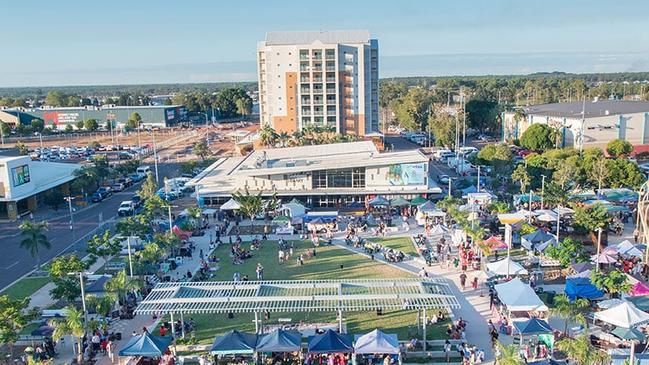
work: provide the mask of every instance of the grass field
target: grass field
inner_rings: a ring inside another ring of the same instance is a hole
[[[292,241],[294,248],[294,256],[287,262],[279,264],[277,243],[273,241],[264,241],[259,251],[253,251],[253,258],[247,260],[241,265],[233,265],[229,256],[229,244],[218,247],[212,254],[220,259],[220,268],[210,280],[232,280],[233,274],[238,271],[252,280],[256,279],[255,268],[258,262],[264,266],[264,280],[352,279],[365,278],[396,278],[413,276],[403,271],[335,246],[316,247],[316,256],[306,260],[306,251],[313,248],[310,242],[300,241]],[[366,333],[378,327],[388,333],[396,333],[402,341],[417,336],[417,311],[397,311],[384,311],[380,317],[373,311],[343,313],[343,318],[349,333]],[[193,318],[196,323],[196,338],[200,344],[212,343],[216,336],[234,329],[243,331],[254,332],[254,314],[237,314],[231,319],[222,314],[204,314],[199,315],[186,315],[185,319]],[[336,316],[335,312],[312,312],[278,313],[272,312],[270,320],[264,322],[264,326],[279,324],[278,319],[290,319],[290,323],[304,323],[336,324]],[[428,339],[446,339],[445,324],[435,326],[429,326]],[[384,244],[397,248],[401,245],[405,247],[404,239],[390,239]],[[296,259],[300,254],[304,254],[306,263],[300,267]],[[242,245],[247,248],[248,244]]]
[[[370,238],[369,241],[378,243],[383,246],[399,250],[408,255],[414,256],[418,256],[418,253],[410,238],[411,237],[395,237],[391,238]]]
[[[52,280],[48,277],[28,277],[22,279],[11,286],[0,292],[0,295],[8,295],[12,300],[23,299],[30,296],[35,292],[50,282]]]

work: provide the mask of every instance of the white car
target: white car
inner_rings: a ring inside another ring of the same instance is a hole
[[[136,207],[134,202],[129,200],[130,201],[122,201],[118,209],[118,215],[121,216],[129,216],[134,214],[135,212]]]

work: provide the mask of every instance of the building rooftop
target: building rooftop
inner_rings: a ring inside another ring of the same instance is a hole
[[[566,103],[559,103],[536,105],[530,106],[525,108],[525,114],[548,116],[553,117],[582,118],[582,112],[585,108],[585,118],[591,118],[612,115],[616,115],[636,113],[649,112],[649,102],[633,101],[605,100],[599,100],[597,101],[586,101],[585,106],[583,101],[570,102]]]
[[[28,108],[0,108],[0,111],[10,112],[8,113],[19,111],[19,112],[40,111],[81,111],[86,110],[90,111],[95,110],[104,110],[127,109],[159,109],[174,108],[184,106],[182,105],[158,105],[136,106],[115,106],[103,105],[101,106],[92,106],[70,107],[50,107]]]
[[[26,163],[29,167],[31,183],[20,187],[20,189],[12,188],[9,192],[9,196],[0,199],[0,201],[17,201],[52,188],[67,182],[71,181],[75,178],[74,171],[82,166],[80,164],[70,163],[57,163],[51,162],[31,161],[23,155],[18,157],[4,157],[0,158],[0,162],[8,163],[14,160],[24,159]],[[26,190],[27,186],[31,189]]]
[[[370,40],[370,34],[368,30],[342,30],[340,31],[312,31],[290,32],[268,32],[266,35],[266,45],[281,45],[304,44],[310,44],[316,41],[319,41],[326,44],[347,43],[368,43]]]

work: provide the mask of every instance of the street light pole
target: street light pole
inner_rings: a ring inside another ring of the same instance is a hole
[[[542,177],[542,183],[541,200],[541,209],[544,209],[544,190],[545,180],[546,176],[545,175],[541,175]]]
[[[452,181],[452,180],[449,176],[448,196],[450,199],[451,197]]]
[[[479,194],[480,190],[480,175],[481,169],[480,171],[481,166],[479,164],[477,167],[477,191]]]
[[[81,296],[82,302],[82,306],[84,317],[84,329],[85,329],[88,323],[87,311],[85,297],[85,291],[83,278],[84,272],[79,272],[80,282]]]
[[[74,220],[73,216],[72,199],[73,201],[74,197],[69,196],[64,198],[68,202],[70,219],[70,230],[73,231],[74,229]]]
[[[529,210],[528,220],[528,224],[531,224],[532,208],[532,191],[530,188],[529,196],[529,200],[528,204]]]
[[[601,243],[602,227],[598,228],[598,239],[597,246],[596,265],[596,271],[599,271],[599,263],[600,249]]]
[[[129,264],[130,276],[132,279],[133,275],[133,268],[132,261],[131,246],[130,241],[131,235],[127,236],[127,244],[128,252]]]
[[[173,234],[172,225],[173,225],[172,218],[172,211],[171,213],[172,206],[170,205],[168,205],[168,211],[169,229],[169,233],[170,235]]]
[[[154,165],[155,171],[156,183],[159,183],[158,167],[157,148],[155,138],[155,132],[156,131],[152,130],[153,143],[154,155]]]

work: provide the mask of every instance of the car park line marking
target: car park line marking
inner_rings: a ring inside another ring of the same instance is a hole
[[[5,270],[8,270],[16,266],[21,262],[19,261],[17,261],[15,262],[9,266],[5,267]]]

